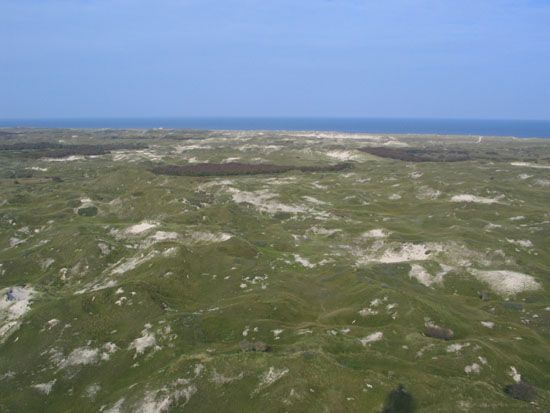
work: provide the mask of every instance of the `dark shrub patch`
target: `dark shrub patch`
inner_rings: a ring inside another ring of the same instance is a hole
[[[506,386],[505,392],[515,399],[530,402],[535,400],[536,396],[536,392],[535,387],[523,381],[510,385]]]
[[[61,144],[53,142],[37,142],[33,143],[25,142],[20,143],[0,145],[0,151],[20,151],[22,156],[33,159],[46,157],[51,158],[60,158],[77,155],[82,155],[86,156],[107,154],[114,150],[134,150],[147,148],[149,146],[139,143],[125,144],[100,144],[96,145],[88,144]]]
[[[433,325],[426,327],[425,331],[425,335],[429,337],[445,340],[449,340],[453,338],[454,336],[454,332],[450,329]]]
[[[471,159],[470,154],[466,151],[462,150],[434,149],[406,148],[370,147],[363,148],[360,148],[359,150],[376,156],[411,162],[449,162],[466,161]]]
[[[401,383],[398,387],[391,391],[386,400],[385,405],[382,411],[384,413],[410,413],[415,411],[415,403],[414,399],[411,394],[407,392],[407,391]]]
[[[83,207],[78,209],[78,215],[89,217],[97,215],[98,211],[97,207],[93,206],[89,206],[87,207]]]
[[[151,169],[151,172],[161,175],[190,176],[215,176],[238,175],[273,174],[279,174],[294,170],[304,172],[330,172],[341,171],[350,168],[351,164],[343,163],[334,165],[322,166],[306,166],[284,165],[262,164],[226,163],[222,164],[208,163],[198,163],[185,165],[160,165]]]

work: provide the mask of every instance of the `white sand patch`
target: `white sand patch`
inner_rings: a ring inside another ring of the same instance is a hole
[[[31,167],[26,169],[28,169],[38,171],[44,172],[48,171],[48,168],[44,168],[35,166]]]
[[[495,324],[494,322],[488,321],[481,321],[481,325],[487,328],[491,328],[490,329],[494,328]]]
[[[111,342],[108,342],[103,345],[103,352],[100,356],[102,360],[108,360],[110,359],[110,355],[114,354],[119,349],[117,345],[116,344]]]
[[[521,292],[538,290],[542,287],[532,276],[517,272],[504,270],[484,271],[472,269],[471,272],[477,279],[489,285],[492,290],[504,296],[514,295]]]
[[[308,259],[304,258],[297,254],[293,254],[293,256],[296,262],[306,268],[315,268],[317,265],[309,261]]]
[[[382,304],[382,300],[379,298],[375,298],[377,299],[373,299],[370,303],[370,306],[373,307],[377,307],[381,305]]]
[[[132,270],[133,270],[144,263],[152,259],[158,255],[158,251],[152,251],[147,254],[143,254],[139,256],[130,258],[123,258],[113,265],[110,271],[112,275],[120,275]]]
[[[189,234],[190,241],[198,243],[215,243],[224,242],[232,238],[232,234],[222,233],[198,232],[193,232]]]
[[[265,388],[270,386],[279,380],[286,375],[290,370],[287,368],[278,369],[274,367],[270,367],[268,371],[263,374],[260,378],[259,384],[253,394],[256,394]]]
[[[125,398],[121,398],[112,406],[108,409],[103,412],[104,413],[120,413],[123,405],[125,401]]]
[[[165,156],[153,149],[149,148],[150,149],[132,150],[124,150],[112,151],[111,153],[113,161],[126,161],[135,162],[144,159],[154,161],[161,161]]]
[[[214,369],[212,373],[211,382],[219,386],[221,385],[228,384],[234,381],[240,380],[244,377],[244,373],[241,372],[239,375],[231,377],[232,376],[226,376],[222,374],[219,373]]]
[[[59,320],[54,318],[55,319],[51,319],[47,322],[48,328],[48,330],[50,330],[58,325],[59,325],[60,321]]]
[[[51,381],[46,383],[41,383],[33,385],[32,386],[33,388],[37,390],[41,393],[47,395],[49,395],[52,389],[56,382],[56,378]]]
[[[451,198],[451,202],[462,203],[470,203],[487,204],[491,204],[500,203],[500,199],[503,197],[494,198],[490,198],[477,196],[469,194],[462,194],[460,195],[456,195]]]
[[[89,284],[84,288],[74,292],[75,295],[85,294],[84,293],[97,291],[105,289],[114,287],[118,284],[116,280],[105,280],[105,281],[98,283],[93,284]]]
[[[94,400],[96,396],[99,392],[101,390],[101,386],[99,384],[95,383],[86,387],[85,392],[86,397],[87,397],[92,400]]]
[[[371,239],[375,239],[386,238],[389,234],[389,232],[384,229],[373,229],[361,234],[362,239],[363,238]]]
[[[401,195],[397,194],[392,194],[387,198],[390,200],[399,200],[403,197]]]
[[[196,157],[189,157],[188,159],[187,157],[187,162],[192,164],[199,163],[207,163],[210,161],[206,160],[201,160]]]
[[[175,241],[179,238],[179,234],[175,232],[158,231],[149,238],[155,242],[171,241]]]
[[[526,167],[540,169],[550,169],[550,165],[541,165],[532,163],[524,162],[512,162],[511,165],[516,166],[522,167]]]
[[[261,178],[260,177],[256,178],[260,181],[263,179],[264,183],[267,185],[272,186],[289,185],[294,183],[297,179],[296,177],[290,176],[288,177],[281,177]]]
[[[409,278],[414,278],[420,283],[426,286],[426,287],[430,287],[434,284],[443,284],[443,276],[445,275],[445,271],[439,273],[434,276],[431,275],[425,268],[418,264],[412,264],[411,269],[409,273]]]
[[[463,349],[463,348],[471,346],[470,345],[470,343],[462,343],[464,344],[458,343],[448,345],[446,351],[449,353],[457,353]]]
[[[293,131],[290,137],[296,138],[325,139],[352,140],[370,140],[374,142],[382,142],[384,141],[382,137],[375,135],[371,135],[359,133],[335,132],[306,131],[296,132]]]
[[[42,270],[45,271],[55,262],[55,259],[51,258],[46,258],[48,259],[43,260],[40,264]]]
[[[373,316],[378,314],[378,311],[368,307],[365,308],[361,309],[358,313],[363,317]]]
[[[0,290],[0,343],[6,340],[12,333],[18,329],[21,323],[21,320],[30,309],[30,305],[33,298],[36,294],[36,291],[30,287],[17,287],[7,288]]]
[[[474,362],[473,364],[469,365],[464,368],[465,373],[470,374],[479,374],[481,370],[481,368],[479,364]]]
[[[214,179],[216,180],[209,181],[201,184],[197,187],[197,191],[204,191],[210,188],[215,187],[221,186],[222,187],[228,187],[235,184],[233,180],[225,179]]]
[[[536,180],[535,180],[534,184],[538,186],[543,187],[545,188],[550,187],[550,180],[542,179],[538,179]]]
[[[272,332],[274,336],[275,340],[279,340],[280,339],[280,335],[285,331],[282,329],[274,329],[276,330],[272,330]]]
[[[515,221],[524,220],[525,218],[525,216],[513,216],[515,217],[510,217],[509,220],[511,221]]]
[[[80,210],[83,210],[87,208],[95,207],[94,203],[93,202],[90,198],[83,198],[80,200],[81,204],[80,206],[74,209],[75,214],[76,213],[79,213]]]
[[[303,196],[302,198],[307,201],[313,204],[318,205],[328,205],[328,203],[315,198],[310,196]]]
[[[418,179],[422,177],[423,175],[423,173],[419,171],[414,171],[409,174],[409,176],[413,179]]]
[[[518,174],[518,178],[522,180],[526,180],[532,177],[532,175],[528,175],[528,174],[523,173],[519,175]]]
[[[359,340],[363,346],[367,346],[368,344],[379,341],[383,339],[383,333],[381,332],[375,332],[363,338],[359,339]]]
[[[156,391],[150,391],[146,392],[143,400],[140,405],[131,410],[137,413],[159,413],[172,411],[176,408],[181,409],[187,404],[193,395],[197,393],[198,389],[195,385],[190,383],[188,379],[178,379],[169,386],[166,386]]]
[[[74,155],[70,156],[62,158],[43,158],[42,160],[49,162],[67,162],[81,160],[85,160],[86,158],[85,156],[77,155]],[[94,157],[89,157],[92,158]]]
[[[409,147],[409,144],[406,143],[395,139],[396,138],[390,138],[392,139],[382,143],[382,145],[386,146],[397,147]]]
[[[518,240],[510,239],[506,238],[506,241],[514,245],[519,246],[524,248],[528,248],[533,247],[533,245],[532,241],[528,240]]]
[[[146,238],[141,244],[141,248],[145,249],[150,247],[155,244],[163,242],[175,242],[181,240],[180,234],[174,232],[160,231],[156,231],[154,234]]]
[[[242,151],[240,152],[255,150],[262,151],[260,152],[268,153],[276,151],[283,149],[283,146],[279,145],[272,145],[252,144],[244,144],[246,145],[241,145],[237,147],[237,150]]]
[[[325,190],[328,189],[328,186],[320,184],[318,181],[315,181],[310,184],[313,188],[321,190]]]
[[[138,235],[158,226],[158,223],[149,221],[143,221],[143,222],[131,226],[125,229],[124,232],[129,235]]]
[[[309,229],[314,234],[326,236],[330,236],[343,231],[340,229],[327,229],[322,227],[318,227],[316,226]]]
[[[21,244],[25,242],[26,240],[15,237],[11,237],[9,240],[9,243],[10,247],[14,247]]]
[[[422,200],[432,200],[436,199],[441,196],[441,191],[431,188],[427,186],[422,186],[420,187],[419,187],[416,193],[416,198]]]
[[[221,163],[231,163],[239,161],[242,158],[238,157],[229,157],[222,160]]]
[[[443,251],[443,247],[439,244],[422,244],[405,243],[401,244],[395,245],[384,251],[381,255],[376,252],[370,256],[360,257],[357,264],[367,264],[371,262],[390,263],[396,263],[414,261],[423,261],[432,259],[435,253]]]
[[[148,348],[156,346],[156,339],[154,333],[150,331],[149,325],[146,325],[142,331],[141,336],[132,341],[128,348],[130,350],[135,349],[134,359],[139,355],[143,354]]]
[[[191,150],[201,149],[205,150],[208,149],[212,149],[212,146],[208,145],[202,145],[193,144],[189,145],[178,145],[175,147],[175,151],[179,153],[180,153]]]
[[[340,161],[348,161],[361,159],[362,157],[361,155],[356,153],[352,151],[338,150],[333,150],[325,153],[326,156],[336,159]]]
[[[281,203],[276,200],[278,195],[267,190],[260,190],[252,192],[242,191],[235,188],[228,188],[228,191],[231,195],[234,202],[239,203],[245,203],[250,204],[257,208],[260,212],[265,212],[269,214],[284,213],[299,214],[308,212],[308,208],[300,205],[290,205]]]
[[[72,366],[87,365],[96,364],[100,359],[100,353],[99,349],[95,348],[85,347],[81,347],[73,350],[67,357],[59,362],[58,367],[62,369],[68,367]]]
[[[513,380],[517,383],[521,382],[521,375],[517,370],[515,367],[511,366],[509,371],[508,375],[511,376]]]

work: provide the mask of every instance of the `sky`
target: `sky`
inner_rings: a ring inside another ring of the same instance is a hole
[[[550,0],[162,0],[0,0],[0,118],[189,117],[205,116],[342,117],[522,119],[550,119]]]

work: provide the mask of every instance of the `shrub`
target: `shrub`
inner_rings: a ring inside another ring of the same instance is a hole
[[[275,164],[248,164],[233,162],[224,164],[208,163],[202,163],[182,165],[160,165],[150,169],[154,174],[161,175],[188,176],[216,176],[239,175],[274,174],[279,174],[295,170],[303,172],[334,172],[348,169],[351,165],[346,163],[342,163],[333,165],[319,166],[273,165]]]
[[[415,403],[414,399],[411,394],[407,392],[407,391],[401,383],[399,386],[391,391],[387,398],[383,409],[383,413],[409,413],[415,411]]]
[[[470,155],[467,151],[461,150],[433,149],[411,148],[404,149],[400,148],[376,147],[366,147],[359,150],[376,156],[398,160],[413,162],[451,162],[466,161],[471,159]]]
[[[535,387],[523,381],[509,385],[505,387],[505,392],[515,399],[530,402],[535,400],[536,396],[536,392]]]
[[[93,206],[86,206],[88,207],[84,207],[77,209],[78,215],[83,216],[89,217],[97,215],[98,211],[97,207]]]
[[[449,340],[453,338],[454,336],[454,332],[450,329],[433,325],[430,325],[426,327],[425,331],[425,335],[429,337],[445,340]]]

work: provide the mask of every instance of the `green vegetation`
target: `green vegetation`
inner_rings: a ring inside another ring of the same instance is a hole
[[[0,411],[12,412],[113,412],[200,411],[331,412],[455,412],[460,411],[541,412],[550,410],[550,208],[550,140],[436,136],[380,136],[303,132],[138,131],[9,129],[0,131],[3,147],[14,144],[19,150],[0,150]],[[388,148],[437,157],[438,162],[409,160],[369,153],[364,148]],[[289,169],[227,176],[224,164],[255,169],[292,165]],[[168,170],[195,171],[212,164],[213,174],[164,173]],[[102,154],[86,153],[81,147],[109,148]],[[72,152],[61,157],[51,157],[50,151],[65,150],[67,145]],[[442,154],[468,154],[463,160],[447,158]]]

